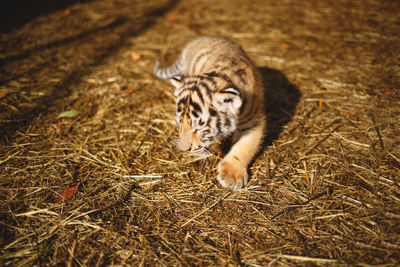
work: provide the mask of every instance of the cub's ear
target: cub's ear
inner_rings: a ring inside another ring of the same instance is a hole
[[[238,114],[238,112],[242,104],[242,100],[238,89],[234,87],[229,87],[227,88],[222,90],[217,93],[214,102],[214,106],[219,110],[222,112],[230,112],[234,114]]]
[[[170,79],[171,84],[175,86],[177,88],[181,87],[182,85],[182,78],[184,77],[180,76],[176,76]]]

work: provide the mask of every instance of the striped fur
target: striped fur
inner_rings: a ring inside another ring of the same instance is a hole
[[[244,187],[248,181],[248,165],[258,150],[264,135],[265,121],[262,79],[258,70],[240,46],[226,39],[217,37],[200,37],[187,44],[174,64],[162,70],[160,61],[156,61],[154,68],[154,74],[158,77],[164,79],[168,78],[175,87],[176,105],[176,121],[179,128],[179,146],[182,151],[189,151],[199,155],[206,154],[209,146],[216,142],[219,138],[233,135],[234,144],[229,152],[219,164],[218,169],[219,173],[217,178],[221,185],[228,188],[237,189]]]

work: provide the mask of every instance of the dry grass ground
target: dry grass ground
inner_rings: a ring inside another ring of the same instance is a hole
[[[399,1],[316,1],[295,0],[273,1],[229,1],[191,0],[179,2],[157,1],[101,0],[78,3],[41,15],[0,35],[0,132],[0,266],[62,265],[74,266],[132,265],[149,266],[212,265],[216,266],[369,265],[396,266],[400,261],[400,6]],[[251,166],[251,181],[243,191],[232,191],[221,188],[216,180],[216,164],[223,153],[217,145],[208,163],[203,165],[175,149],[172,144],[177,135],[174,119],[174,102],[170,84],[152,76],[153,61],[159,57],[170,62],[186,42],[199,35],[223,35],[240,43],[262,71],[266,85],[268,132],[264,147]],[[69,200],[54,202],[64,190],[78,185],[77,190]]]

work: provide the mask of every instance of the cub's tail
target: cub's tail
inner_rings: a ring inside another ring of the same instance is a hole
[[[156,77],[164,79],[171,78],[172,78],[176,76],[182,75],[184,71],[183,61],[181,57],[179,57],[174,63],[173,65],[167,68],[163,69],[161,68],[161,64],[160,60],[156,60],[153,71]]]

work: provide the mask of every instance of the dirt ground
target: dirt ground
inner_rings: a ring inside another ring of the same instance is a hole
[[[336,1],[204,0],[171,1],[112,0],[72,1],[60,4],[45,0],[35,2],[19,0],[11,7],[3,9],[0,44],[0,266],[99,266],[114,265],[153,266],[327,266],[368,266],[372,265],[397,266],[400,262],[400,3],[395,0]],[[212,147],[213,156],[204,164],[177,150],[173,144],[177,134],[174,118],[175,103],[170,84],[153,76],[152,70],[155,59],[171,62],[186,42],[201,35],[223,36],[238,42],[255,62],[264,77],[268,129],[263,148],[250,167],[251,180],[244,190],[234,191],[221,188],[216,179],[216,167],[223,154],[223,144]]]

